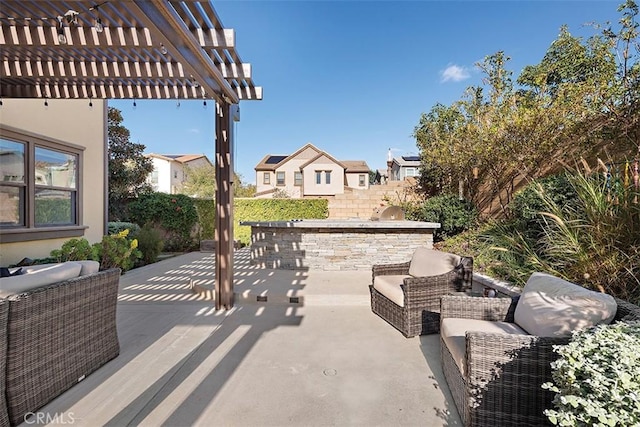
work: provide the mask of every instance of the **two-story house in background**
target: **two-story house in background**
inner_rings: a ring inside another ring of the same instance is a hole
[[[421,165],[420,156],[412,155],[402,156],[398,158],[393,158],[390,171],[389,181],[401,181],[409,178],[418,177],[420,174],[420,167]]]
[[[152,154],[145,154],[146,157],[152,159],[154,170],[149,176],[148,181],[151,185],[154,191],[172,194],[180,193],[183,183],[187,180],[186,167],[191,168],[197,168],[203,166],[208,166],[213,167],[213,165],[206,155],[202,154],[182,154],[178,155],[160,154],[150,153]]]
[[[284,196],[295,198],[322,196],[334,196],[345,192],[345,187],[355,189],[369,189],[369,167],[365,161],[339,161],[325,151],[319,149],[309,142],[291,155],[266,155],[255,168],[256,174],[256,197],[270,198],[279,193]]]

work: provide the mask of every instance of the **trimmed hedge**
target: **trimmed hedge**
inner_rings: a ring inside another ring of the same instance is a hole
[[[234,202],[234,239],[239,241],[244,245],[249,245],[251,238],[251,228],[247,226],[239,226],[240,221],[273,221],[297,219],[324,219],[328,217],[328,200],[324,199],[264,199],[236,198]],[[200,240],[213,239],[215,232],[215,200],[194,200],[198,215],[200,227]]]

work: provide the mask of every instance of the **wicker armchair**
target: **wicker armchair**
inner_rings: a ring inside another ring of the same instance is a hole
[[[462,372],[441,334],[441,351],[444,374],[463,422],[465,426],[537,426],[550,424],[542,412],[553,407],[554,393],[540,387],[543,383],[551,380],[551,362],[558,359],[552,345],[568,344],[569,338],[561,337],[541,337],[529,335],[479,332],[466,332],[465,341],[466,352],[464,356]],[[509,298],[490,298],[459,296],[444,296],[441,301],[441,321],[449,318],[485,320],[514,323],[514,313],[519,297]],[[616,298],[617,310],[613,321],[626,320],[640,320],[640,307]]]
[[[444,295],[463,291],[471,287],[473,260],[469,257],[464,257],[424,248],[418,248],[409,262],[397,264],[377,265],[372,266],[372,284],[370,288],[372,311],[397,329],[407,338],[419,335],[438,333],[440,325],[440,298]],[[385,286],[379,286],[381,279],[388,282]],[[428,275],[430,270],[435,271],[436,275]],[[432,267],[435,257],[435,264],[440,263],[440,265]]]
[[[6,351],[3,355],[6,359],[0,362],[6,364],[5,380],[3,398],[6,402],[10,425],[17,425],[23,423],[27,414],[34,412],[119,354],[120,349],[117,335],[116,320],[117,299],[120,269],[110,269],[45,286],[8,297],[2,303],[7,309],[7,315],[0,310],[0,329],[4,328]],[[6,417],[0,414],[0,425],[5,425],[1,420]]]

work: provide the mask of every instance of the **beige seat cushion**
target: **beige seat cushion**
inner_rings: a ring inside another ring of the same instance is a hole
[[[81,264],[74,262],[66,262],[64,263],[43,265],[24,268],[21,275],[4,278],[0,278],[0,297],[5,297],[22,293],[47,285],[70,279],[78,276],[82,268]]]
[[[506,334],[529,335],[515,323],[489,321],[470,319],[447,318],[442,320],[441,329],[441,335],[444,342],[454,359],[461,373],[466,376],[465,368],[466,346],[465,335],[467,331]]]
[[[401,286],[405,278],[412,277],[407,275],[379,275],[374,278],[373,288],[399,306],[404,307],[404,295]]]
[[[420,247],[415,250],[410,263],[409,272],[410,275],[416,277],[423,277],[440,275],[452,271],[461,262],[461,257],[457,255],[430,249],[424,247]]]
[[[600,324],[609,324],[613,319],[617,310],[617,304],[612,296],[598,292],[592,291],[575,284],[545,273],[533,273],[527,281],[515,310],[514,319],[517,324],[532,335],[549,337],[558,336],[569,336],[572,331],[586,328]]]

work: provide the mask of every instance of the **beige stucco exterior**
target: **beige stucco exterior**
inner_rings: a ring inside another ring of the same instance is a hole
[[[321,196],[341,194],[344,192],[344,187],[345,183],[344,176],[344,170],[343,166],[337,163],[326,155],[322,155],[303,166],[303,178],[304,192],[305,196]],[[330,183],[326,183],[326,174],[330,172]],[[320,173],[320,184],[316,179],[316,173]]]
[[[105,233],[106,215],[106,198],[107,186],[105,180],[107,135],[106,130],[107,122],[106,118],[107,106],[106,101],[93,100],[90,108],[88,100],[47,100],[48,106],[44,107],[44,99],[9,99],[5,98],[0,113],[0,126],[8,129],[60,143],[85,148],[82,152],[82,161],[79,177],[81,208],[81,225],[85,226],[84,237],[91,243],[99,242]],[[5,266],[18,262],[24,257],[41,258],[49,256],[51,250],[59,248],[69,238],[38,240],[10,243],[3,243],[0,234],[0,265]]]
[[[369,188],[369,175],[367,171],[367,173],[361,172],[363,173],[345,173],[346,181],[347,179],[346,185],[351,188],[364,190]],[[361,185],[361,176],[363,179],[363,185]]]

